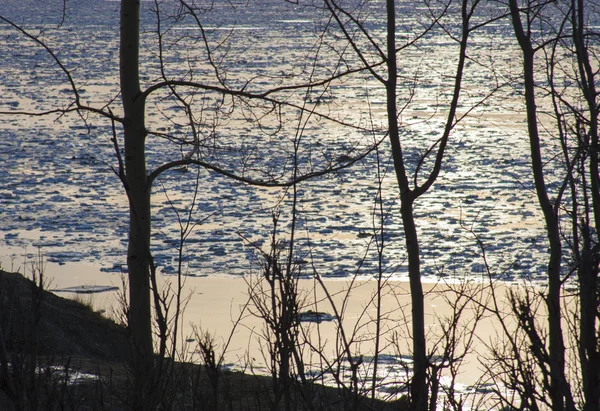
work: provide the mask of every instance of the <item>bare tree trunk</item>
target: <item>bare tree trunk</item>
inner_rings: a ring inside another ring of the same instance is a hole
[[[548,291],[545,299],[548,311],[549,338],[550,392],[553,410],[564,410],[565,397],[570,397],[566,386],[565,371],[565,351],[561,321],[561,309],[560,305],[561,291],[561,262],[562,250],[557,211],[558,207],[551,202],[549,198],[545,181],[537,120],[534,74],[534,62],[535,52],[528,34],[526,34],[521,21],[520,11],[516,0],[509,0],[509,4],[514,32],[522,51],[524,76],[525,98],[532,170],[537,197],[544,216],[550,252],[547,271],[548,277]]]
[[[386,84],[387,108],[388,129],[397,181],[401,197],[401,213],[408,257],[408,266],[411,296],[411,306],[413,350],[413,377],[411,383],[411,406],[413,410],[426,410],[428,399],[426,378],[427,372],[427,363],[424,321],[424,298],[422,289],[420,267],[420,252],[413,212],[413,204],[416,197],[410,189],[406,173],[399,134],[397,103],[397,78],[396,23],[395,7],[394,0],[387,0],[387,60],[388,78]]]
[[[600,359],[597,330],[597,318],[599,309],[598,288],[598,250],[593,250],[590,227],[587,223],[582,230],[584,245],[583,257],[578,270],[579,275],[580,299],[580,356],[585,404],[583,410],[588,411],[600,409],[600,373],[598,366]],[[598,114],[599,108],[597,102],[596,78],[597,73],[593,70],[586,42],[585,21],[585,6],[583,0],[573,0],[571,4],[572,10],[573,40],[576,53],[581,87],[589,115],[589,176],[591,187],[592,210],[594,218],[596,233],[600,233],[600,183],[598,157]],[[588,202],[586,211],[590,212]],[[577,224],[577,220],[572,223]]]
[[[413,200],[409,194],[407,199],[402,199],[401,211],[408,257],[408,267],[411,297],[411,309],[413,348],[413,371],[414,373],[411,385],[411,401],[413,410],[426,410],[428,407],[427,375],[428,361],[426,353],[426,346],[424,316],[424,299],[420,273],[420,250],[414,218],[413,211]]]
[[[129,275],[130,307],[129,316],[130,340],[135,382],[134,405],[135,409],[148,409],[149,383],[153,365],[153,355],[149,277],[150,273],[150,190],[146,167],[145,144],[146,135],[145,120],[145,101],[140,90],[139,73],[139,32],[140,4],[138,0],[122,0],[121,5],[120,40],[120,83],[124,113],[125,169],[126,174],[125,187],[129,199],[130,215],[129,242],[127,260]]]
[[[581,366],[584,403],[583,411],[589,411],[600,409],[600,404],[598,388],[598,358],[596,328],[596,315],[598,310],[597,289],[597,261],[594,261],[594,257],[591,249],[591,237],[588,229],[584,226],[582,235],[584,244],[578,269],[578,273],[580,292],[580,322],[579,326],[580,338],[578,346],[579,352],[579,359]]]

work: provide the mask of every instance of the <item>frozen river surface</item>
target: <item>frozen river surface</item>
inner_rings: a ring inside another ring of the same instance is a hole
[[[111,168],[116,166],[110,124],[98,117],[85,115],[87,122],[75,115],[34,117],[0,116],[0,163],[0,251],[4,257],[40,250],[49,260],[61,263],[80,261],[99,264],[107,271],[120,271],[125,262],[128,214],[125,193]],[[520,89],[518,85],[502,87],[453,131],[443,172],[428,194],[416,202],[416,212],[426,277],[479,277],[482,273],[482,258],[475,236],[483,240],[494,275],[507,280],[542,278],[546,251],[543,226],[532,189]],[[191,223],[183,254],[185,272],[190,275],[242,274],[259,269],[255,250],[268,247],[275,207],[280,211],[280,238],[284,244],[290,228],[291,190],[246,186],[210,171],[190,169],[185,173],[172,171],[163,175],[153,189],[153,254],[162,272],[175,273],[181,226]],[[298,220],[296,261],[305,275],[314,272],[330,277],[371,276],[377,273],[377,252],[372,233],[380,236],[383,225],[385,244],[383,268],[387,276],[406,277],[406,260],[396,187],[387,150],[382,145],[379,170],[374,153],[344,171],[301,184],[298,188]],[[250,84],[258,90],[288,79],[306,74],[301,70],[317,41],[314,12],[282,1],[262,1],[235,8],[223,0],[203,17],[213,46],[231,35],[227,52],[215,47],[231,85],[255,77]],[[69,1],[65,21],[59,28],[61,2],[44,2],[43,6],[9,0],[0,5],[0,12],[43,38],[70,70],[85,102],[98,107],[117,99],[112,105],[118,113],[118,1]],[[205,158],[236,173],[260,167],[287,174],[294,142],[299,142],[299,160],[303,170],[316,169],[345,155],[356,155],[374,139],[368,133],[323,120],[308,120],[301,139],[297,139],[300,120],[292,115],[278,130],[254,126],[239,113],[225,119],[215,117],[212,96],[206,97],[207,134],[217,149],[204,152]],[[433,33],[416,48],[403,53],[401,94],[413,96],[400,118],[406,158],[414,166],[419,157],[441,134],[456,48],[442,33]],[[44,111],[69,104],[71,96],[66,79],[45,51],[6,24],[0,24],[0,54],[4,63],[0,75],[0,110]],[[514,59],[515,45],[500,24],[478,32],[471,56],[486,64],[468,66],[462,109],[463,114],[490,92],[495,79],[518,71]],[[381,86],[372,80],[356,77],[320,95],[319,109],[347,122],[383,124],[385,109]],[[156,49],[152,49],[153,14],[147,9],[141,23],[148,39],[143,50],[142,81],[147,87],[158,74]],[[150,138],[148,152],[150,168],[182,156],[179,147],[159,138]],[[198,58],[188,47],[165,49],[170,76],[183,78],[187,61]],[[163,117],[171,108],[158,100],[149,105],[148,123],[157,134],[178,128]],[[383,217],[374,210],[378,190],[378,169],[382,181]],[[180,26],[164,35],[187,35],[195,29]],[[199,66],[196,81],[211,77],[206,64]],[[315,95],[306,95],[304,101],[315,102]],[[400,14],[407,22],[414,15]],[[149,9],[153,2],[142,3]]]

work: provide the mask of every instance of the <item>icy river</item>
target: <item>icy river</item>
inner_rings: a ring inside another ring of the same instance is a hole
[[[491,93],[484,104],[478,106],[453,130],[442,172],[433,188],[415,204],[426,278],[478,278],[484,271],[476,236],[484,243],[494,275],[506,281],[543,278],[546,250],[543,226],[532,187],[520,85],[506,82],[519,71],[515,42],[503,21],[475,32],[460,110],[464,114]],[[105,271],[121,271],[125,263],[128,213],[126,195],[112,168],[117,167],[110,123],[94,115],[0,116],[0,252],[3,258],[22,260],[22,254],[42,252],[50,262],[84,262],[99,265]],[[214,172],[189,168],[187,172],[169,171],[153,187],[153,254],[162,273],[175,273],[181,228],[190,223],[183,254],[185,274],[198,276],[218,274],[239,275],[258,270],[257,248],[267,249],[273,229],[273,209],[279,212],[280,239],[284,245],[290,229],[291,190],[259,187],[236,182]],[[383,264],[385,276],[406,277],[406,260],[397,192],[386,141],[377,158],[374,152],[347,169],[299,184],[296,263],[307,276],[315,271],[326,277],[373,276],[378,272],[376,238],[383,226],[385,245]],[[218,0],[202,17],[214,52],[231,85],[254,77],[249,86],[259,90],[293,81],[300,75],[319,38],[314,10],[282,1],[271,0],[238,4]],[[118,1],[70,0],[63,23],[62,2],[5,1],[0,3],[0,12],[45,41],[70,71],[85,103],[100,107],[115,99],[111,106],[118,112]],[[214,99],[207,97],[206,115],[212,128],[206,134],[218,149],[205,152],[206,159],[235,172],[258,169],[289,178],[289,164],[295,142],[304,172],[358,153],[382,135],[374,135],[330,121],[310,119],[298,138],[302,118],[285,117],[279,129],[240,121],[243,113],[215,122]],[[442,134],[457,48],[440,29],[400,55],[401,97],[407,104],[400,117],[406,157],[411,171],[422,153]],[[73,100],[66,77],[44,49],[5,23],[0,23],[0,111],[42,111],[65,107]],[[321,94],[316,108],[348,123],[379,125],[386,121],[383,88],[373,79],[355,77]],[[158,74],[158,56],[152,42],[155,19],[151,9],[155,2],[144,2],[143,28],[148,38],[142,53],[142,82],[147,87]],[[171,142],[150,135],[148,151],[150,169],[186,154]],[[174,77],[186,75],[187,61],[200,57],[187,47],[165,49],[167,72]],[[159,101],[149,104],[148,122],[157,135],[177,127],[161,117],[170,110]],[[399,14],[409,33],[421,23],[419,10],[404,2]],[[164,36],[181,36],[189,44],[193,27],[173,26]],[[193,79],[201,81],[215,73],[203,65]],[[377,210],[378,182],[381,181],[382,215]],[[229,47],[216,47],[219,42],[231,40]],[[316,102],[313,94],[304,101]]]

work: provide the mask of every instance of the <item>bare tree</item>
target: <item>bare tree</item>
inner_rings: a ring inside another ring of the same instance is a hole
[[[457,111],[467,53],[467,46],[470,34],[477,26],[471,26],[471,19],[479,2],[462,1],[458,11],[460,26],[456,35],[447,32],[458,47],[456,69],[451,91],[452,98],[448,105],[445,125],[438,138],[431,147],[426,148],[416,164],[410,164],[404,153],[401,132],[402,125],[399,116],[405,106],[399,103],[402,91],[410,94],[410,90],[399,90],[399,73],[402,69],[402,52],[412,46],[431,30],[439,25],[443,28],[441,20],[450,8],[450,4],[441,4],[440,10],[429,9],[431,20],[405,43],[398,44],[397,3],[392,0],[386,0],[383,12],[385,16],[383,31],[385,40],[381,41],[366,23],[370,15],[362,8],[366,4],[331,0],[324,0],[321,7],[329,13],[331,26],[336,28],[336,36],[345,40],[346,53],[344,57],[358,62],[385,91],[386,107],[386,125],[385,130],[391,149],[397,186],[400,194],[400,212],[405,237],[412,302],[411,311],[414,367],[410,390],[412,409],[424,410],[429,408],[427,376],[430,365],[427,352],[424,317],[424,299],[421,281],[421,253],[414,210],[415,202],[430,189],[439,176],[450,135],[460,117]],[[354,58],[346,57],[353,52]]]
[[[368,149],[349,160],[322,162],[320,168],[304,168],[301,173],[295,169],[293,176],[287,175],[285,168],[256,169],[256,165],[242,161],[242,166],[236,170],[230,164],[220,165],[202,150],[215,145],[214,134],[222,119],[236,111],[258,130],[269,120],[277,132],[285,121],[283,117],[304,110],[291,97],[296,90],[325,89],[332,79],[309,81],[299,80],[284,86],[281,79],[273,79],[270,89],[253,80],[229,79],[214,53],[219,48],[226,49],[229,37],[212,44],[203,25],[202,15],[206,10],[201,6],[181,0],[173,7],[157,1],[154,5],[155,27],[149,31],[142,28],[140,2],[133,0],[122,0],[120,9],[119,74],[120,107],[115,109],[116,99],[98,107],[84,104],[76,78],[51,47],[39,36],[33,35],[4,16],[0,18],[45,50],[58,66],[67,80],[73,100],[66,108],[54,108],[44,112],[18,112],[14,110],[4,114],[38,115],[78,113],[84,118],[89,114],[97,115],[109,121],[112,128],[112,142],[118,165],[115,170],[125,189],[129,204],[129,240],[127,254],[129,285],[129,308],[128,315],[135,386],[134,407],[145,410],[155,402],[153,386],[156,382],[152,327],[152,306],[151,288],[156,292],[156,269],[151,246],[151,197],[153,185],[162,174],[175,168],[194,165],[243,183],[265,186],[288,186],[346,168],[368,153]],[[191,39],[190,43],[200,45],[205,54],[210,73],[209,81],[196,81],[192,61],[188,62],[192,68],[175,74],[169,73],[168,50],[172,50],[181,39]],[[149,167],[147,149],[149,137],[165,139],[180,148],[179,158],[171,159]],[[150,124],[148,111],[155,106],[166,121],[186,129],[184,133],[155,131]],[[170,37],[172,26],[184,20],[196,25],[201,35]],[[151,67],[141,54],[153,35],[157,64]],[[205,100],[214,105],[215,117],[211,120],[204,119],[202,113],[206,113]],[[179,113],[165,113],[165,103],[176,105]],[[165,323],[158,299],[154,307],[161,323]],[[326,113],[319,113],[319,118],[344,123],[331,117]],[[140,80],[145,74],[153,80],[149,82]],[[285,160],[273,164],[285,164]],[[267,135],[273,131],[262,131]]]
[[[535,95],[534,64],[534,47],[528,34],[531,30],[528,25],[527,32],[523,27],[516,0],[511,0],[509,3],[514,30],[523,54],[524,79],[528,130],[530,142],[532,167],[538,201],[544,214],[550,249],[550,255],[548,265],[548,279],[549,287],[547,300],[550,332],[550,351],[551,365],[553,369],[552,386],[554,409],[563,409],[565,392],[564,357],[564,345],[560,315],[561,257],[561,242],[559,230],[558,211],[561,202],[557,201],[553,204],[550,200],[543,172],[543,162],[541,152]]]
[[[584,409],[597,409],[600,404],[592,386],[598,387],[598,375],[590,369],[591,360],[598,357],[598,348],[596,319],[598,311],[598,269],[597,234],[599,189],[598,180],[598,94],[596,90],[597,72],[591,67],[599,61],[592,51],[598,36],[589,29],[589,13],[597,9],[597,5],[578,1],[551,3],[518,2],[511,0],[509,4],[514,32],[522,53],[523,80],[532,170],[538,201],[544,216],[550,253],[547,268],[548,288],[543,297],[546,305],[549,335],[547,348],[541,335],[542,331],[533,320],[535,315],[527,306],[527,302],[515,297],[513,303],[520,325],[533,345],[541,347],[534,354],[542,372],[550,382],[543,387],[553,410],[578,409],[569,377],[574,372],[582,375]],[[572,273],[577,273],[579,306],[579,315],[573,322],[579,356],[581,371],[575,371],[566,359],[565,338],[572,340],[562,323],[573,314],[573,309],[563,301],[563,286]],[[550,171],[547,163],[554,153],[543,153],[544,140],[553,141],[561,148],[562,162],[559,166],[562,173],[555,192],[549,188]],[[547,125],[538,106],[545,108],[549,106],[554,127]],[[570,253],[564,253],[563,244],[567,245]]]

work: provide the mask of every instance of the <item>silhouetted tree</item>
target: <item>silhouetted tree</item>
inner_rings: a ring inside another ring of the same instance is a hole
[[[600,382],[597,371],[592,371],[592,363],[598,364],[598,332],[597,327],[598,305],[598,233],[600,189],[598,182],[598,71],[591,68],[598,63],[598,56],[592,51],[598,45],[598,34],[591,29],[591,19],[598,10],[597,3],[580,1],[537,2],[509,0],[508,4],[514,33],[521,51],[523,72],[522,76],[533,179],[539,205],[543,213],[549,249],[547,272],[548,290],[543,294],[547,318],[548,341],[544,337],[544,328],[535,324],[536,313],[528,300],[531,296],[521,297],[516,293],[512,298],[514,311],[520,328],[534,348],[532,352],[539,371],[546,382],[542,388],[553,410],[573,410],[581,408],[591,410],[600,408],[597,391]],[[574,276],[577,282],[578,316],[571,305],[565,304],[563,286]],[[579,357],[579,366],[566,360],[565,338],[575,344]],[[544,397],[538,398],[529,390],[521,390],[525,402],[535,405],[538,401],[544,402]],[[544,148],[554,144],[561,148],[560,154],[544,152]],[[553,127],[542,119],[541,110],[552,117]],[[576,405],[578,389],[580,385],[583,396]],[[581,382],[571,377],[575,375],[581,375]],[[550,161],[556,157],[561,158],[560,163]]]
[[[416,201],[430,189],[439,176],[450,135],[460,117],[457,112],[470,33],[477,27],[471,27],[471,19],[479,2],[463,1],[452,16],[460,22],[458,32],[452,39],[458,47],[454,81],[450,89],[451,100],[446,108],[447,112],[445,125],[434,145],[424,148],[424,153],[414,164],[407,158],[403,148],[400,115],[405,106],[399,103],[401,93],[410,93],[410,90],[401,90],[397,80],[402,69],[402,52],[415,44],[437,26],[444,28],[441,20],[451,7],[450,3],[442,3],[437,12],[432,8],[428,9],[431,20],[416,33],[412,33],[412,39],[403,43],[398,42],[399,26],[397,18],[397,3],[393,0],[386,0],[383,20],[384,39],[378,36],[369,24],[370,13],[365,11],[368,4],[330,0],[323,0],[320,7],[327,10],[339,37],[345,40],[344,46],[354,53],[354,59],[364,67],[361,68],[385,90],[386,108],[385,129],[392,155],[396,181],[400,197],[400,212],[405,237],[412,304],[411,311],[413,351],[413,376],[410,382],[411,409],[426,410],[429,406],[427,374],[430,366],[426,343],[424,315],[424,298],[421,280],[421,253],[414,210]]]
[[[283,124],[282,116],[293,116],[303,111],[303,106],[295,104],[290,97],[296,90],[327,89],[330,79],[321,80],[291,79],[288,86],[279,79],[271,78],[271,83],[254,86],[249,80],[237,79],[228,80],[213,52],[220,47],[226,48],[227,41],[219,40],[217,46],[211,45],[202,21],[202,15],[211,8],[181,0],[173,4],[167,4],[157,1],[153,3],[154,27],[149,30],[141,26],[141,3],[137,0],[121,0],[120,5],[119,67],[119,87],[122,106],[115,110],[115,100],[98,107],[82,103],[76,78],[42,37],[34,35],[5,17],[0,18],[44,49],[56,63],[67,79],[73,100],[66,108],[54,108],[42,113],[9,112],[12,114],[38,115],[56,113],[93,113],[111,121],[113,136],[112,141],[118,164],[115,170],[125,189],[129,204],[129,234],[127,254],[127,263],[129,283],[129,307],[128,316],[134,378],[134,408],[149,409],[156,404],[158,391],[154,389],[160,378],[155,369],[156,360],[153,345],[152,319],[154,308],[163,339],[166,319],[161,307],[156,284],[156,265],[153,260],[151,244],[151,197],[153,185],[162,174],[171,169],[194,165],[243,183],[265,186],[287,186],[346,168],[368,153],[369,149],[340,161],[322,161],[320,168],[306,168],[289,176],[283,166],[280,170],[262,159],[269,169],[255,169],[257,177],[253,177],[244,163],[237,169],[211,161],[211,155],[201,153],[214,145],[214,135],[207,137],[203,134],[208,128],[209,134],[218,128],[219,122],[215,117],[212,122],[204,120],[202,113],[211,110],[225,117],[238,110],[242,111],[247,123],[259,130],[266,118],[271,117],[276,130]],[[192,46],[200,44],[210,70],[208,79],[204,82],[196,80],[193,61],[176,75],[170,76],[168,70],[170,64],[168,50],[177,50],[183,40],[193,37],[185,35],[170,39],[171,28],[183,21],[195,24],[200,33],[191,40]],[[147,146],[149,137],[166,139],[182,149],[179,157],[148,168]],[[187,132],[162,132],[152,129],[148,121],[149,101],[153,98],[158,101],[158,111],[165,121],[183,125]],[[154,54],[141,58],[142,43],[153,37]],[[164,102],[171,103],[177,112],[166,113]],[[344,123],[320,112],[319,119]],[[204,100],[209,100],[214,106],[206,109]],[[147,58],[155,57],[157,64],[153,65]],[[141,77],[153,79],[141,82]],[[285,165],[285,161],[272,163]]]

